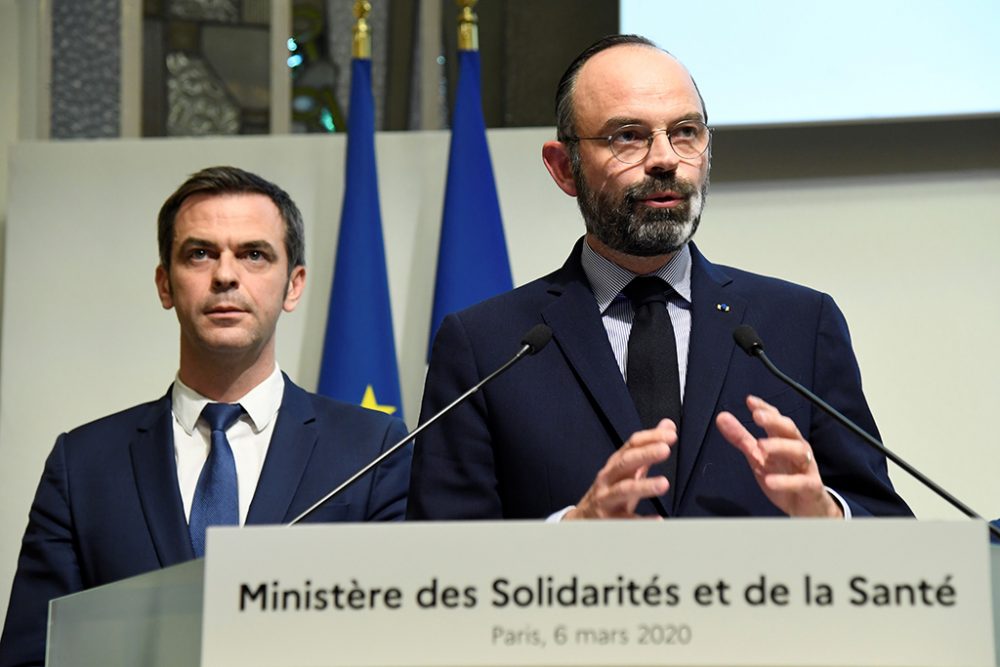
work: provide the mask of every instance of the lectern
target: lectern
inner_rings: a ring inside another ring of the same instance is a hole
[[[52,666],[195,666],[498,665],[999,665],[1000,547],[989,547],[986,527],[969,522],[762,520],[586,522],[554,525],[531,522],[478,522],[211,529],[206,558],[55,600],[50,607],[48,664]]]

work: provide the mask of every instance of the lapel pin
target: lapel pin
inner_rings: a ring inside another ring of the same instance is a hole
[[[717,303],[716,307],[718,311],[726,313],[730,312],[730,307],[728,304],[724,303]]]

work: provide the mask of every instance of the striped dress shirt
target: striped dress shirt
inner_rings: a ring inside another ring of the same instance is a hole
[[[634,316],[634,311],[629,300],[622,291],[636,275],[599,255],[585,241],[582,245],[581,263],[597,302],[604,326],[622,376],[626,377],[628,342]],[[670,261],[652,274],[662,279],[672,287],[676,294],[671,297],[667,306],[675,337],[681,400],[684,396],[691,326],[691,255],[689,247],[686,243]]]

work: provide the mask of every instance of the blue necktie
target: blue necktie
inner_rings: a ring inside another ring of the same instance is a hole
[[[197,558],[204,557],[206,530],[209,525],[239,525],[239,510],[237,476],[233,453],[226,435],[226,430],[238,420],[243,411],[241,404],[208,403],[200,416],[211,426],[211,449],[199,477],[192,505],[189,526],[193,550]]]

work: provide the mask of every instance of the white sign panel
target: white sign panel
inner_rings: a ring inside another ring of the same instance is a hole
[[[994,659],[988,552],[984,526],[972,522],[934,523],[900,520],[814,521],[810,520],[675,521],[663,522],[588,522],[556,524],[507,522],[397,524],[213,529],[208,535],[202,665],[285,666],[612,665],[992,665]]]

